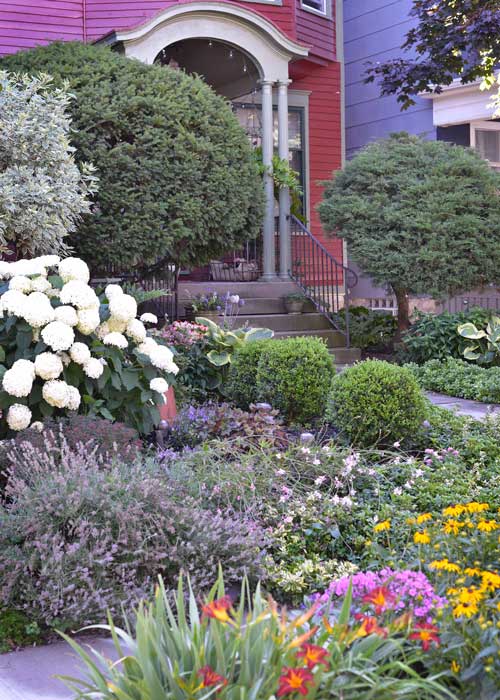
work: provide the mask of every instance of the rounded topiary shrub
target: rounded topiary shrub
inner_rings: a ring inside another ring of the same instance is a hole
[[[376,444],[387,445],[410,438],[420,427],[426,416],[426,400],[415,378],[410,370],[383,361],[369,360],[357,364],[338,375],[333,380],[327,408],[326,417],[343,435],[351,443],[361,447],[370,447]]]
[[[237,406],[244,409],[248,409],[251,404],[257,402],[259,398],[257,383],[257,371],[260,358],[263,351],[269,344],[275,342],[271,340],[262,340],[246,344],[239,350],[232,359],[226,384],[224,388],[227,395]]]
[[[267,343],[262,349],[258,363],[256,377],[257,399],[267,402],[280,411],[287,421],[306,425],[323,416],[325,409],[327,393],[326,389],[329,385],[334,371],[333,361],[324,342],[317,337],[297,337]]]
[[[185,266],[206,262],[257,234],[260,228],[263,199],[262,183],[249,141],[225,99],[216,95],[202,79],[159,65],[148,65],[125,57],[107,48],[70,42],[55,43],[4,58],[0,62],[0,68],[17,73],[37,74],[41,72],[53,75],[55,86],[62,86],[66,79],[75,98],[69,106],[74,130],[72,137],[77,162],[89,161],[95,165],[100,180],[92,214],[86,217],[69,241],[78,254],[98,269],[112,264],[122,269],[138,264],[150,264],[168,255]]]

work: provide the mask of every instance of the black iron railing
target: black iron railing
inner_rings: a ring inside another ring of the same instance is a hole
[[[357,276],[355,272],[336,260],[330,253],[296,217],[291,215],[290,219],[291,233],[291,265],[290,276],[313,303],[316,309],[324,315],[336,329],[340,331],[346,338],[346,346],[350,347],[349,318],[349,298],[350,290],[357,284]]]

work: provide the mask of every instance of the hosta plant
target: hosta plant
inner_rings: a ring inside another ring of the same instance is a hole
[[[0,276],[4,281],[0,287],[0,407],[3,411],[0,435],[38,425],[46,417],[65,415],[69,410],[98,415],[109,420],[120,420],[144,434],[150,433],[159,418],[157,407],[163,402],[168,383],[178,371],[171,350],[148,336],[144,323],[157,321],[152,314],[145,314],[138,320],[136,299],[124,293],[119,285],[110,284],[99,296],[89,284],[89,269],[83,260],[50,255],[11,263],[0,261]]]
[[[460,336],[473,341],[471,345],[467,346],[462,353],[466,360],[475,361],[481,364],[500,364],[500,317],[494,315],[486,325],[485,329],[479,328],[472,322],[463,324],[458,327],[458,332]]]
[[[253,596],[244,580],[238,603],[231,601],[220,578],[200,610],[195,597],[191,591],[186,606],[182,580],[172,607],[161,581],[152,604],[142,603],[138,609],[134,630],[129,623],[125,630],[117,629],[111,620],[105,628],[111,633],[121,664],[111,664],[97,652],[90,654],[72,640],[66,638],[86,666],[87,679],[63,678],[78,698],[98,697],[105,700],[153,700],[157,698],[241,700],[259,700],[276,697],[351,700],[372,697],[382,700],[453,699],[437,675],[422,676],[418,664],[424,653],[407,616],[380,634],[377,626],[350,615],[351,598],[349,591],[336,621],[325,620],[314,626],[309,623],[316,610],[314,606],[303,613],[290,615],[271,599],[265,599],[258,586]]]

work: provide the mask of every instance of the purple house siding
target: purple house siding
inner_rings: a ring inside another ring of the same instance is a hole
[[[46,44],[56,40],[84,40],[84,0],[39,0],[35,3],[30,0],[16,0],[16,2],[2,2],[0,9],[0,55],[9,54],[38,45]]]
[[[411,24],[408,12],[412,4],[411,0],[344,0],[345,81],[346,125],[346,149],[348,157],[353,155],[357,149],[375,139],[386,136],[391,132],[403,130],[430,138],[436,138],[436,132],[432,122],[432,105],[430,101],[417,99],[417,104],[403,113],[395,97],[381,97],[376,83],[364,84],[363,79],[367,60],[374,63],[402,55],[400,47]]]

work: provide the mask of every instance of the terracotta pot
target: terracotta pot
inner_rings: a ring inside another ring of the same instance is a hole
[[[300,300],[285,300],[285,307],[288,314],[298,314],[302,313],[305,302]]]
[[[174,389],[171,385],[168,390],[165,394],[166,402],[159,409],[160,415],[160,419],[165,421],[168,423],[172,423],[176,416],[177,412]]]

